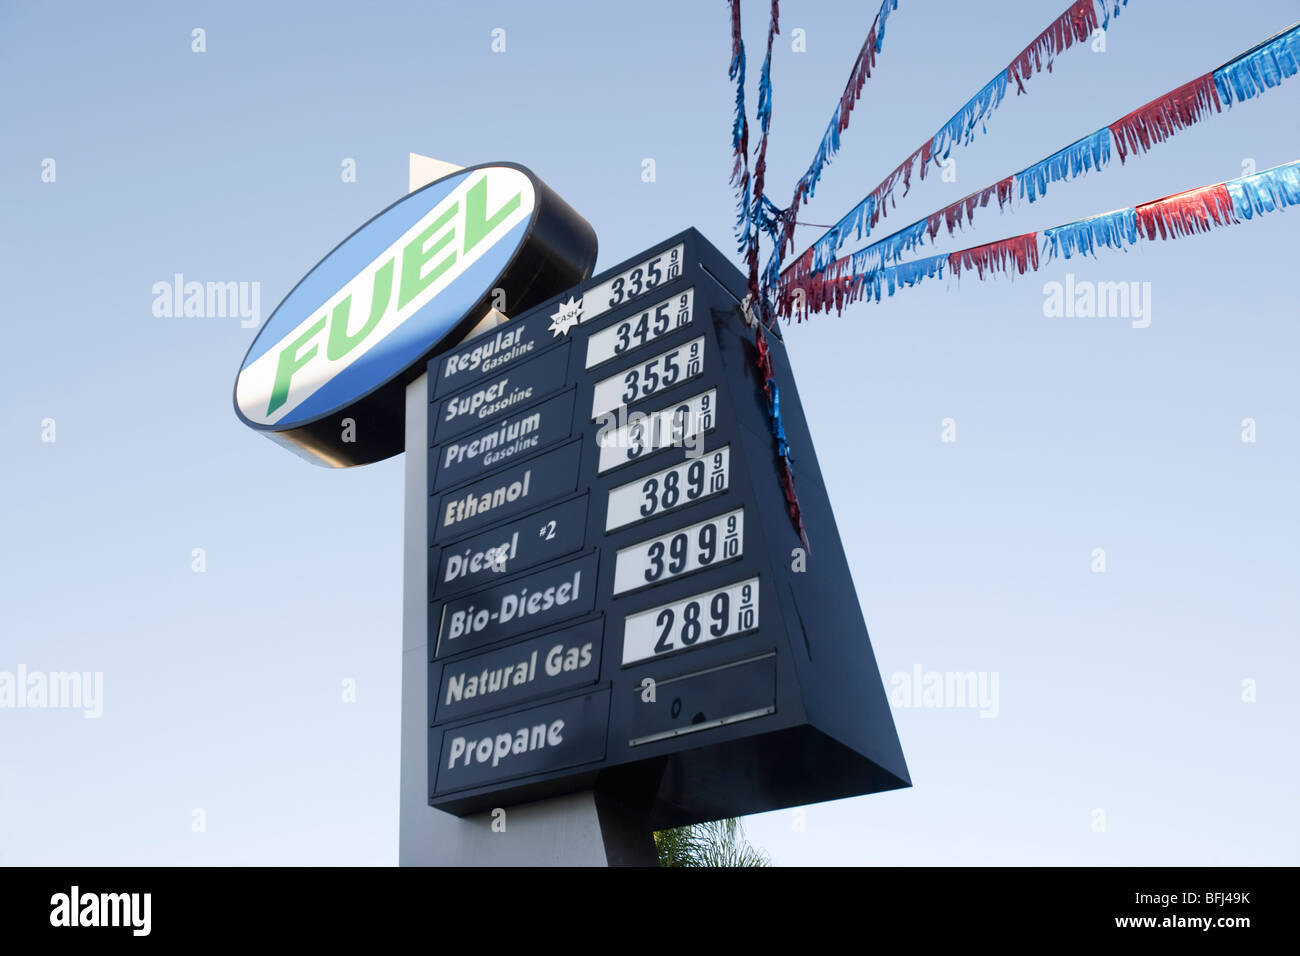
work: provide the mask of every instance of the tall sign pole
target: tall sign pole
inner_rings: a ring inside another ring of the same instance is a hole
[[[399,865],[508,866],[569,866],[656,865],[652,831],[644,815],[627,812],[585,790],[516,807],[498,808],[461,818],[432,808],[429,804],[428,588],[430,551],[428,542],[429,486],[429,378],[426,371],[406,387],[404,580]],[[457,170],[461,167],[411,153],[410,192]],[[496,310],[483,318],[466,340],[488,333],[506,319]]]

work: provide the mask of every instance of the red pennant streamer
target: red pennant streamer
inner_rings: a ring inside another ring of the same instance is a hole
[[[1013,263],[1019,275],[1038,267],[1038,251],[1037,232],[1021,235],[954,252],[949,256],[948,263],[952,275],[959,278],[962,270],[974,268],[982,280],[986,271],[1007,271],[1008,263]]]
[[[870,76],[876,60],[876,52],[877,22],[873,21],[865,42],[857,57],[848,82],[840,100],[839,119],[837,126],[839,132],[843,132],[849,126],[849,116],[860,96],[866,81]]]
[[[1011,200],[1014,177],[1009,176],[994,184],[971,194],[939,210],[927,217],[926,229],[931,240],[935,238],[941,223],[946,225],[950,235],[954,233],[957,226],[962,225],[963,214],[967,225],[973,223],[973,214],[976,209],[987,207],[992,199],[996,196],[1000,211]]]
[[[1220,183],[1192,190],[1136,207],[1138,232],[1150,240],[1172,238],[1210,231],[1213,226],[1232,224],[1239,221],[1235,214],[1231,197],[1225,184]]]
[[[1020,53],[1007,68],[1008,83],[1016,83],[1018,93],[1025,93],[1024,80],[1045,67],[1051,73],[1053,56],[1068,49],[1077,42],[1085,42],[1099,26],[1094,0],[1077,0],[1072,5]]]
[[[1180,130],[1194,124],[1211,111],[1221,112],[1222,108],[1213,74],[1208,73],[1142,106],[1109,126],[1118,156],[1123,164],[1128,152],[1145,152],[1153,145],[1164,141]]]
[[[878,13],[860,50],[841,98],[837,128],[842,134],[848,127],[852,110],[860,98],[866,81],[870,77],[876,62],[876,45],[879,17]],[[782,230],[777,251],[778,256],[783,255],[787,247],[793,251],[793,235],[796,225],[796,212],[804,202],[808,187],[807,181],[802,178],[796,187]]]

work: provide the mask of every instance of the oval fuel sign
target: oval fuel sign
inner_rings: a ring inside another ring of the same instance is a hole
[[[596,238],[591,226],[529,171],[515,164],[495,163],[464,169],[420,189],[384,210],[342,242],[299,282],[264,324],[243,362],[235,386],[235,409],[244,422],[316,463],[341,467],[376,461],[404,450],[404,386],[422,372],[427,359],[459,342],[503,295],[507,312],[517,314],[588,278],[596,258]]]

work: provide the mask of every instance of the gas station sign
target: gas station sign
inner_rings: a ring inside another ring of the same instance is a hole
[[[739,310],[745,279],[712,246],[690,229],[430,361],[429,799],[432,806],[463,815],[579,789],[594,789],[642,812],[660,828],[908,785],[907,773],[779,333],[768,333],[780,374],[782,415],[798,471],[800,497],[813,552],[799,556],[800,540],[787,515],[752,339]]]
[[[427,591],[427,796],[430,806],[461,816],[581,790],[618,802],[656,829],[908,786],[907,772],[779,329],[766,333],[780,396],[781,435],[791,448],[809,553],[790,519],[754,337],[742,313],[745,277],[695,230],[687,230],[593,277],[596,243],[591,227],[528,170],[506,162],[458,170],[394,204],[349,236],[297,285],[258,333],[235,382],[235,410],[246,424],[317,463],[346,467],[403,451],[427,457]],[[406,448],[407,384],[426,374],[427,445]],[[502,293],[511,318],[487,313]]]

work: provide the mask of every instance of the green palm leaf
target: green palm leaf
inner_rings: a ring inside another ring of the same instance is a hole
[[[771,865],[767,854],[755,848],[746,841],[739,817],[720,820],[657,832],[654,836],[661,866],[700,867],[761,867]]]

